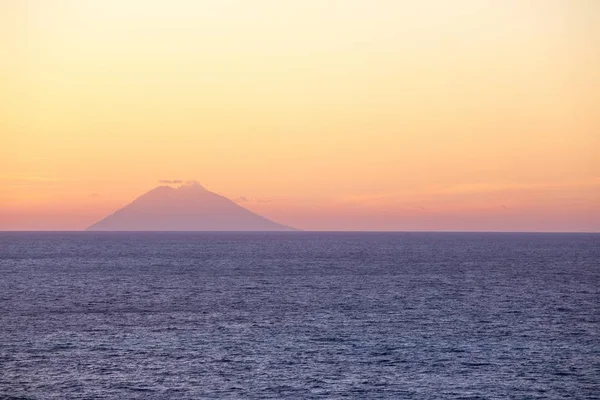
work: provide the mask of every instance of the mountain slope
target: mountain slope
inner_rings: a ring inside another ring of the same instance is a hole
[[[196,182],[176,188],[168,186],[160,186],[142,195],[131,203],[87,228],[91,231],[289,231],[294,229],[271,221],[244,208],[225,197],[209,191]]]

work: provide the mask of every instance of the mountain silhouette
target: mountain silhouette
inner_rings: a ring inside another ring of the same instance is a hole
[[[209,191],[197,182],[193,182],[176,188],[168,186],[159,186],[140,196],[131,203],[87,228],[91,231],[290,231],[295,229],[274,222],[250,211],[225,197]]]

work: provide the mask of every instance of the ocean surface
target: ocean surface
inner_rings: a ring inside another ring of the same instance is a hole
[[[431,399],[600,399],[600,234],[373,233],[0,233],[0,399],[280,399],[284,398]]]

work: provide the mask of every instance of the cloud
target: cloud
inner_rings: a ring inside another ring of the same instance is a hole
[[[91,195],[89,196],[94,197],[98,197],[101,195],[98,193],[91,193]]]
[[[509,192],[526,191],[541,190],[545,191],[567,189],[592,188],[600,187],[600,179],[596,178],[590,180],[578,181],[535,183],[503,182],[497,183],[474,183],[454,185],[449,187],[438,190],[434,193],[442,195],[447,194],[469,194],[499,192]]]
[[[10,185],[19,186],[24,186],[43,185],[54,184],[58,182],[57,180],[51,177],[44,176],[30,175],[0,175],[0,182]]]
[[[447,201],[453,199],[490,197],[509,196],[528,193],[533,194],[537,193],[548,197],[555,196],[560,192],[564,193],[585,190],[600,191],[600,177],[586,180],[555,182],[535,182],[531,183],[517,182],[486,182],[457,184],[442,186],[417,187],[385,192],[373,193],[345,194],[332,199],[333,203],[338,205],[361,206],[382,206],[402,204],[406,205],[423,206],[420,202],[424,200],[438,202]]]
[[[183,183],[183,180],[175,179],[177,180],[159,180],[158,182],[162,184],[179,184]]]
[[[235,202],[240,203],[246,203],[246,202],[258,204],[259,203],[270,203],[271,201],[270,199],[254,198],[249,198],[245,196],[241,196],[239,197],[234,199]]]

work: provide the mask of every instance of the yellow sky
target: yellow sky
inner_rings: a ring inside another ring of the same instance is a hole
[[[391,0],[170,0],[0,0],[0,229],[81,229],[157,185],[159,179],[197,179],[208,188],[278,221],[304,229],[447,230],[600,230],[600,0],[435,0],[413,1]]]

